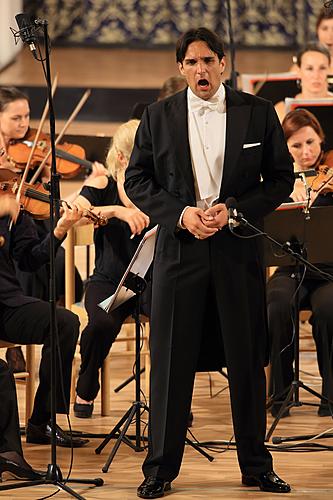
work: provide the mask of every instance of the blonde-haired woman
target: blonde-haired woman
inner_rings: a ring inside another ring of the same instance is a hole
[[[114,136],[113,141],[107,156],[107,168],[110,176],[101,175],[90,180],[82,189],[76,203],[85,208],[96,207],[95,210],[108,217],[108,225],[95,229],[95,269],[88,283],[85,296],[85,304],[88,314],[88,324],[82,333],[80,345],[81,353],[81,366],[76,390],[77,394],[74,410],[75,416],[82,418],[90,418],[93,411],[93,403],[99,391],[99,370],[113,343],[120,330],[122,324],[126,317],[130,315],[133,310],[133,298],[117,308],[110,314],[106,314],[97,304],[114,293],[118,284],[140,241],[139,235],[149,226],[149,218],[130,201],[124,190],[124,176],[133,146],[135,134],[139,123],[139,120],[130,120],[119,127]],[[149,315],[149,293],[147,289],[147,302],[143,296],[141,307],[144,313]]]

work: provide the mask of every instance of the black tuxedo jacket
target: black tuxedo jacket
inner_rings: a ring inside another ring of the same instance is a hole
[[[152,322],[154,314],[163,315],[159,322],[159,337],[171,336],[175,296],[177,292],[177,269],[186,265],[182,257],[183,245],[192,245],[199,262],[202,257],[201,247],[202,241],[196,240],[186,231],[178,231],[177,223],[184,208],[196,204],[188,134],[187,105],[187,90],[153,104],[146,109],[138,130],[132,155],[126,173],[125,188],[130,199],[156,223],[161,224],[155,250],[153,285]],[[226,99],[227,113],[225,158],[219,199],[222,203],[229,197],[235,197],[240,211],[253,223],[260,225],[263,217],[284,201],[292,189],[294,180],[292,164],[278,119],[271,102],[226,87]],[[223,335],[233,337],[233,341],[244,346],[244,352],[257,356],[267,356],[266,328],[265,275],[262,263],[261,244],[258,238],[240,239],[231,234],[227,227],[210,238],[212,264],[216,270],[214,274],[216,301],[223,318]]]

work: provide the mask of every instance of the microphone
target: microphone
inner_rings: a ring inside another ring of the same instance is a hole
[[[228,211],[228,225],[231,232],[234,228],[240,225],[240,224],[237,220],[237,215],[238,215],[237,211],[237,207],[238,205],[237,200],[233,197],[228,197],[225,202],[226,207]]]
[[[33,55],[36,60],[37,58],[37,53],[35,43],[37,43],[36,28],[34,21],[29,15],[22,13],[15,15],[16,22],[18,26],[19,30],[17,34],[21,39],[24,44],[29,46],[29,48]]]

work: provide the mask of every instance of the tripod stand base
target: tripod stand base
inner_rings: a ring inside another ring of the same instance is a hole
[[[0,485],[0,492],[2,491],[19,488],[24,488],[36,486],[47,485],[52,485],[57,487],[65,491],[70,495],[80,500],[86,500],[82,496],[77,493],[66,484],[69,483],[78,483],[82,484],[93,485],[97,487],[103,486],[104,482],[101,478],[91,479],[79,479],[71,478],[64,481],[62,475],[61,471],[59,467],[49,463],[47,471],[45,475],[45,479],[38,480],[34,481],[23,481],[19,483],[15,483],[7,485]]]
[[[105,474],[107,472],[122,441],[137,452],[144,451],[145,448],[140,445],[141,440],[140,431],[140,423],[141,411],[144,410],[149,411],[148,407],[140,401],[133,403],[131,407],[127,411],[113,429],[95,451],[96,454],[100,454],[101,452],[111,439],[117,437],[117,439],[111,452],[102,470]],[[136,441],[135,446],[126,435],[128,428],[135,417],[136,421],[137,432],[135,437]]]
[[[292,383],[285,399],[281,406],[281,407],[266,436],[265,441],[268,442],[284,413],[284,412],[289,410],[290,408],[304,406],[304,405],[315,406],[319,405],[314,403],[308,402],[303,402],[299,400],[299,389],[301,388],[313,395],[321,400],[325,400],[329,404],[333,404],[329,399],[315,391],[306,385],[300,380],[296,380],[292,382]]]

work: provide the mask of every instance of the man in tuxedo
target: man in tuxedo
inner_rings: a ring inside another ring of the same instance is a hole
[[[228,372],[234,430],[243,485],[257,486],[264,491],[286,493],[291,488],[273,472],[272,458],[264,444],[266,424],[264,367],[267,360],[267,328],[265,294],[265,275],[263,266],[261,241],[257,238],[236,238],[228,228],[228,212],[224,203],[229,196],[237,199],[238,209],[250,222],[260,226],[265,215],[274,210],[291,192],[293,183],[292,165],[277,116],[270,102],[232,89],[222,84],[221,77],[226,66],[222,42],[216,34],[203,27],[187,31],[177,42],[176,56],[180,72],[187,80],[188,88],[171,97],[148,106],[143,115],[126,175],[125,188],[130,199],[156,223],[160,224],[154,256],[151,325],[151,387],[148,455],[143,466],[145,479],[136,492],[140,498],[161,498],[178,474],[182,458],[195,374],[201,348],[214,326],[214,336],[220,347],[219,353],[211,346],[211,357],[220,354],[221,366],[224,357]]]

